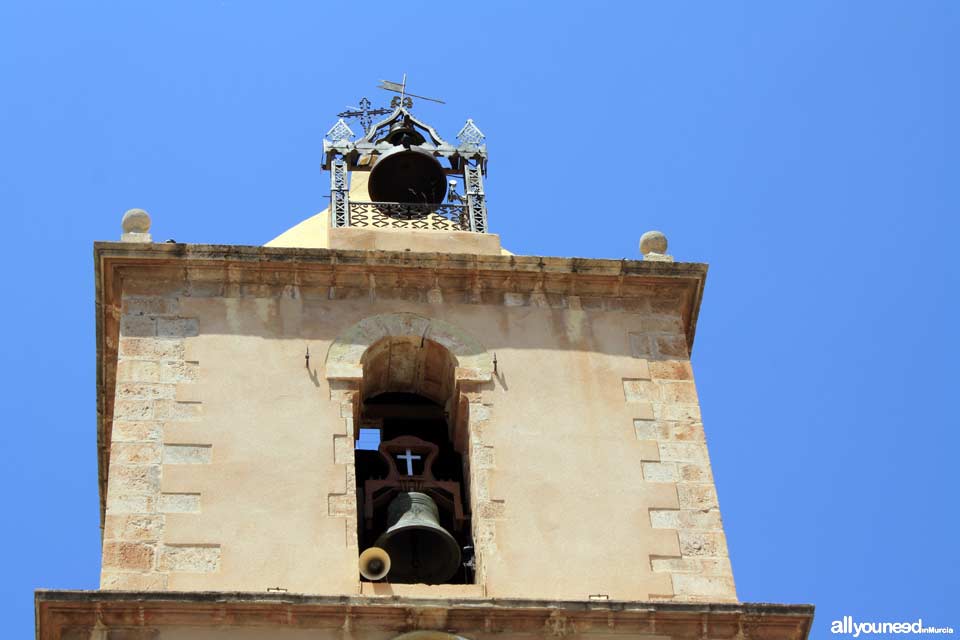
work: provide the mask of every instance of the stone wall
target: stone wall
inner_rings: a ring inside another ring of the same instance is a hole
[[[688,304],[672,289],[652,282],[631,288],[631,295],[578,295],[540,284],[505,291],[475,278],[468,287],[452,286],[456,274],[384,272],[340,275],[338,283],[324,287],[280,271],[251,278],[231,269],[180,269],[161,273],[141,268],[124,279],[113,402],[102,580],[104,589],[235,590],[340,594],[360,593],[356,564],[356,505],[351,442],[364,349],[385,335],[429,335],[456,355],[459,402],[468,442],[474,534],[481,570],[476,596],[631,600],[736,601],[688,354]],[[444,587],[431,587],[419,595],[444,596]]]
[[[167,513],[200,513],[202,497],[199,492],[164,492],[161,479],[182,465],[210,465],[214,452],[197,431],[203,410],[197,383],[201,364],[189,356],[189,341],[198,335],[198,320],[181,316],[178,296],[132,295],[123,298],[119,340],[107,503],[104,527],[101,589],[162,590],[168,588],[170,572],[214,573],[219,569],[220,545],[201,541],[185,544],[167,544],[164,537]]]

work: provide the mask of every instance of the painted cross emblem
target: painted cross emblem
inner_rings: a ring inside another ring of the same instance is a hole
[[[407,447],[405,454],[397,455],[398,460],[405,460],[406,462],[407,476],[413,476],[413,468],[412,461],[421,459],[421,455],[413,455],[410,449]]]

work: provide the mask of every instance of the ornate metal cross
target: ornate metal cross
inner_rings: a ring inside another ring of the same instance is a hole
[[[405,454],[399,455],[397,457],[398,459],[406,461],[407,472],[408,476],[413,476],[413,470],[412,461],[421,459],[421,455],[413,455],[410,449],[407,447]]]
[[[391,113],[392,109],[381,108],[371,109],[372,103],[367,97],[362,97],[359,103],[359,108],[351,107],[347,110],[337,114],[339,118],[358,118],[366,134],[372,125],[373,120],[373,116],[386,115]]]

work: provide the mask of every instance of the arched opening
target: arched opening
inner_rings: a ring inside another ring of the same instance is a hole
[[[466,584],[475,582],[466,469],[466,451],[457,450],[451,418],[457,410],[456,358],[446,347],[424,336],[386,336],[369,346],[359,361],[363,372],[356,418],[355,468],[358,503],[358,539],[361,552],[372,547],[388,547],[392,565],[386,581]]]

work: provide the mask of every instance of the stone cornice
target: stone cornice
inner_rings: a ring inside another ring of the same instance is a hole
[[[535,297],[556,308],[637,310],[639,302],[655,298],[681,315],[688,348],[692,347],[707,270],[706,264],[644,261],[499,255],[428,253],[159,243],[99,242],[94,244],[96,300],[98,450],[101,520],[103,524],[109,445],[121,297],[124,280],[190,289],[191,283],[220,284],[242,292],[244,285],[274,286],[329,287],[331,292],[339,289],[406,288],[425,290],[436,289],[463,294],[449,296],[449,300],[479,304],[504,304],[509,296],[515,305],[518,298],[530,303]]]
[[[572,634],[627,637],[652,636],[692,639],[763,638],[770,640],[805,640],[808,636],[814,613],[813,605],[684,603],[599,601],[554,601],[503,599],[431,599],[301,595],[280,593],[64,591],[36,591],[37,640],[59,640],[63,631],[70,628],[149,629],[180,627],[242,627],[310,629],[341,629],[346,633],[368,631],[380,636],[384,631],[399,634],[416,630],[454,631],[464,635],[497,633],[526,634],[544,637],[560,637]]]

